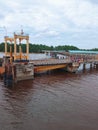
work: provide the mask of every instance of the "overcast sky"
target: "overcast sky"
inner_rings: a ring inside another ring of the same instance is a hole
[[[98,48],[98,0],[7,0],[0,0],[0,42],[4,41],[3,38],[6,34],[10,36],[14,33],[12,32],[18,32],[23,28],[24,32],[29,34],[31,43],[39,44],[43,44],[51,46],[51,45],[55,46],[60,45],[71,45],[76,46],[82,49],[85,49]]]

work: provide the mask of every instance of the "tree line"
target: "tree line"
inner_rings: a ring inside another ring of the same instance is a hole
[[[61,51],[76,50],[82,50],[84,49],[79,49],[78,47],[70,45],[64,45],[60,46],[62,45],[56,46],[50,46],[39,44],[34,44],[30,43],[29,46],[29,52],[32,53],[40,53],[44,51],[44,50],[48,50],[53,51],[53,50],[57,51]],[[4,52],[5,50],[5,43],[4,42],[0,44],[0,52]],[[7,43],[8,49],[8,53],[10,50],[10,46],[12,46],[12,53],[14,50],[14,44],[10,45],[12,44]],[[26,50],[26,44],[21,43],[23,44],[21,44],[22,49],[22,53],[23,51],[25,54]],[[89,50],[98,51],[98,48],[94,48],[96,49],[91,49]],[[17,46],[17,50],[19,53],[19,43]]]

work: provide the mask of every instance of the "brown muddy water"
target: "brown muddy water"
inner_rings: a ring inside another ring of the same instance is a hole
[[[98,130],[98,71],[94,69],[90,70],[91,69],[88,69],[84,71],[80,70],[76,73],[72,74],[66,72],[62,70],[54,71],[49,72],[51,73],[46,73],[35,76],[35,80],[24,81],[20,82],[12,87],[5,87],[2,81],[0,81],[0,130]]]

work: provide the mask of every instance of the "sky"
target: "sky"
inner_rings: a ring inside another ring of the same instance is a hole
[[[29,34],[30,39],[30,43],[35,44],[42,44],[50,46],[67,45],[72,45],[77,47],[81,49],[87,49],[98,48],[98,0],[7,0],[9,1],[4,0],[0,0],[0,42],[4,42],[4,37],[5,35],[9,36],[13,36],[14,32],[18,33],[23,29],[26,34]]]

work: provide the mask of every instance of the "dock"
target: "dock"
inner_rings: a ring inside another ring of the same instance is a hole
[[[11,37],[5,36],[4,41],[5,39],[5,54],[3,58],[2,59],[2,64],[0,68],[0,75],[3,75],[4,78],[4,82],[10,82],[12,81],[17,82],[23,80],[34,79],[35,72],[36,73],[38,73],[51,70],[58,69],[63,69],[69,72],[76,72],[81,64],[83,64],[83,69],[87,68],[86,67],[86,64],[90,64],[90,67],[95,66],[93,67],[98,68],[98,54],[95,52],[85,52],[87,53],[80,52],[70,53],[55,51],[53,52],[49,51],[46,53],[53,53],[52,55],[53,57],[47,58],[49,59],[45,59],[31,60],[29,58],[29,35],[24,34],[23,30],[22,29],[20,34],[17,34],[15,32],[13,37]],[[22,52],[22,40],[26,40],[26,53],[25,56]],[[8,52],[7,44],[8,40],[10,43],[10,52]],[[14,44],[14,52],[12,52],[12,44]],[[19,44],[19,52],[17,52],[17,44]],[[55,57],[54,58],[53,54],[55,53]],[[16,42],[18,41],[19,43]]]

